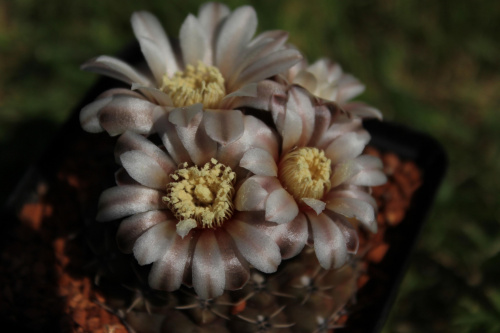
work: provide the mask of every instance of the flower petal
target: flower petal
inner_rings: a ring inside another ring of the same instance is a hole
[[[237,88],[252,82],[257,82],[271,77],[285,71],[303,58],[300,52],[294,49],[286,49],[282,50],[279,50],[257,60],[242,71],[235,82],[233,87]]]
[[[265,273],[271,273],[276,271],[281,261],[281,257],[279,248],[274,241],[260,230],[250,225],[251,221],[243,221],[254,215],[246,213],[240,213],[231,220],[226,222],[225,226],[225,230],[230,234],[234,241],[237,248],[246,260],[257,269]]]
[[[140,151],[129,151],[120,155],[120,162],[132,178],[144,186],[161,190],[165,190],[165,185],[169,182],[168,175],[156,161],[156,160],[148,156],[147,154]]]
[[[240,138],[236,141],[227,145],[219,146],[216,159],[222,163],[230,167],[234,170],[239,164],[241,159],[246,151],[252,148],[260,148],[266,150],[272,155],[274,160],[278,160],[278,139],[276,133],[260,120],[252,116],[244,116],[244,131]]]
[[[318,83],[316,77],[311,73],[307,71],[300,71],[297,75],[293,80],[293,84],[297,84],[310,91],[310,92],[314,92],[316,89]]]
[[[143,136],[130,131],[123,133],[117,141],[115,148],[115,158],[118,163],[120,163],[120,155],[129,151],[140,151],[156,161],[156,162],[164,171],[168,175],[176,170],[177,166],[171,158],[161,149]]]
[[[133,13],[131,20],[133,31],[141,46],[141,50],[145,57],[149,67],[156,79],[158,85],[161,84],[164,74],[172,75],[179,70],[178,68],[175,56],[167,36],[159,20],[151,13],[143,11]]]
[[[127,185],[141,185],[137,181],[132,178],[122,166],[120,169],[115,172],[115,183],[120,186]]]
[[[355,218],[359,220],[363,226],[372,232],[376,232],[377,228],[377,224],[375,218],[375,211],[373,206],[369,203],[362,200],[351,198],[344,197],[340,198],[330,197],[332,198],[325,198],[326,204],[326,208],[331,211],[349,218]]]
[[[185,66],[190,65],[196,66],[199,61],[206,63],[211,60],[206,55],[209,46],[208,41],[202,27],[194,15],[189,14],[181,26],[179,36],[181,48]]]
[[[161,87],[163,82],[163,78],[167,73],[167,67],[164,55],[163,55],[159,45],[153,40],[149,38],[145,37],[137,37],[141,47],[141,51],[144,56],[153,75],[155,80],[155,87]]]
[[[265,176],[272,176],[276,177],[278,168],[275,161],[272,156],[268,151],[258,148],[254,148],[247,151],[243,156],[240,162],[240,166],[250,171],[256,175]]]
[[[351,198],[364,201],[370,204],[376,211],[377,205],[376,201],[366,188],[367,187],[362,187],[354,185],[342,185],[331,191],[325,196],[325,200],[329,200],[333,198]]]
[[[303,213],[299,213],[293,220],[288,223],[270,227],[267,233],[276,243],[279,246],[281,253],[283,259],[289,259],[300,253],[306,243],[308,236],[308,229],[306,217]]]
[[[225,280],[226,282],[225,289],[233,290],[242,288],[246,283],[250,276],[249,268],[246,261],[237,250],[232,239],[226,231],[220,229],[215,235],[221,252],[225,270]]]
[[[316,78],[318,82],[329,82],[329,78],[328,76],[329,72],[328,67],[329,60],[328,60],[324,58],[318,60],[307,68],[307,71],[313,74]]]
[[[193,162],[197,165],[202,165],[210,161],[210,159],[216,155],[217,143],[210,138],[206,132],[205,125],[202,121],[204,114],[201,104],[195,104],[185,108],[174,109],[169,115],[169,121],[175,125],[178,136]]]
[[[238,56],[251,39],[255,32],[257,27],[257,17],[254,9],[249,6],[242,6],[233,11],[226,19],[222,25],[216,39],[215,60],[215,64],[219,69],[223,77],[227,78],[237,64],[236,61]]]
[[[200,102],[187,107],[176,108],[169,113],[168,120],[173,124],[179,127],[186,127],[190,125],[197,126],[199,125],[201,116],[203,113],[203,106]]]
[[[168,120],[169,116],[168,114],[164,114],[157,118],[154,124],[154,128],[155,132],[159,135],[165,147],[169,154],[175,162],[178,165],[184,162],[190,162],[191,160],[189,155],[187,151],[183,145],[177,133],[175,125]]]
[[[381,112],[377,109],[373,107],[363,103],[359,102],[353,102],[351,103],[343,104],[342,107],[345,111],[350,113],[357,117],[364,118],[375,118],[381,120],[383,119],[383,116]]]
[[[332,169],[332,174],[330,178],[331,186],[333,189],[346,181],[359,171],[356,167],[354,160],[349,159],[335,165]]]
[[[314,124],[314,128],[312,132],[311,136],[307,145],[311,147],[320,147],[319,143],[330,126],[331,125],[332,113],[336,113],[338,108],[339,107],[335,104],[332,103],[327,105],[314,105],[314,117],[315,115]],[[336,109],[332,112],[331,108]]]
[[[349,184],[364,186],[377,186],[385,184],[387,181],[387,177],[382,170],[363,170],[353,177],[346,182]]]
[[[131,253],[135,242],[142,234],[157,224],[165,222],[173,219],[172,214],[167,210],[155,210],[136,214],[125,219],[121,222],[116,235],[117,244],[121,251],[127,253]]]
[[[132,90],[138,90],[150,100],[161,106],[168,106],[172,107],[173,103],[169,95],[158,89],[153,87],[147,87],[133,83],[131,87]]]
[[[225,96],[223,100],[224,101],[231,98],[236,97],[257,97],[258,93],[258,84],[256,83],[250,83],[233,92]]]
[[[185,268],[190,251],[189,252],[192,239],[190,238],[183,238],[176,236],[165,251],[164,255],[156,261],[154,263],[148,277],[149,284],[152,288],[161,290],[172,291],[179,289],[182,283]]]
[[[265,111],[271,111],[273,112],[273,119],[276,121],[277,116],[274,116],[274,114],[278,114],[283,115],[285,112],[285,108],[287,97],[287,87],[280,83],[270,80],[265,80],[257,83],[257,93],[256,97],[243,97],[233,98],[228,101],[224,101],[224,108],[229,109],[236,109],[243,106]]]
[[[297,215],[299,211],[297,204],[294,199],[285,189],[281,188],[271,193],[268,198],[266,202],[266,206],[265,217],[267,221],[275,222],[279,224],[288,222],[294,219]]]
[[[350,184],[362,186],[378,186],[387,183],[387,177],[383,171],[383,167],[382,163],[380,159],[374,156],[367,155],[358,156],[354,161],[355,168],[358,172],[354,174],[355,175],[346,182]]]
[[[230,10],[225,4],[213,2],[209,2],[201,5],[198,12],[198,19],[200,23],[203,27],[203,30],[206,31],[209,36],[215,31],[219,24],[224,18],[230,14]]]
[[[337,102],[344,104],[347,101],[352,99],[360,94],[365,90],[365,86],[356,78],[350,74],[343,74],[337,83],[339,91],[338,90]]]
[[[317,141],[315,146],[324,150],[336,139],[347,133],[354,132],[367,132],[363,127],[362,120],[354,117],[342,109],[335,102],[329,102],[323,103],[320,101],[316,109],[328,110],[330,113],[330,123],[328,129],[319,136],[314,133],[314,137]]]
[[[99,210],[96,219],[99,221],[110,221],[130,215],[158,209],[166,209],[167,207],[162,199],[163,193],[159,191],[141,186],[132,186],[119,186],[107,189],[101,195],[99,200],[98,209]]]
[[[225,5],[220,3],[210,2],[202,5],[199,10],[198,15],[198,20],[204,31],[208,39],[208,47],[206,56],[208,57],[208,61],[206,63],[209,65],[214,65],[214,59],[213,61],[214,54],[215,34],[219,25],[223,20],[224,18],[228,16],[230,12],[229,8]]]
[[[124,82],[129,84],[136,83],[145,86],[151,86],[152,82],[148,78],[137,71],[132,67],[126,63],[116,58],[104,55],[91,59],[79,67],[83,70],[100,74],[105,75]]]
[[[353,159],[360,155],[369,141],[370,137],[369,133],[365,131],[360,132],[350,132],[343,135],[336,139],[329,145],[325,151],[325,155],[331,160],[332,165],[342,162],[346,160]]]
[[[334,84],[326,84],[323,86],[315,92],[315,95],[320,97],[321,98],[330,101],[337,101],[338,89],[338,87]]]
[[[205,110],[204,115],[204,121],[206,132],[211,139],[221,144],[226,145],[236,141],[243,135],[244,129],[244,118],[242,112],[238,110],[234,110],[229,112],[226,110]]]
[[[225,277],[224,264],[219,246],[213,230],[209,229],[203,229],[196,245],[193,257],[192,267],[193,273],[193,286],[198,296],[203,299],[213,298],[219,296],[223,293],[225,284]]]
[[[282,48],[288,37],[288,32],[284,31],[279,31],[267,31],[259,35],[248,44],[237,66],[231,74],[231,76],[227,79],[226,86],[229,91],[233,91],[235,87],[234,85],[243,70],[244,70],[249,66],[264,58]]]
[[[98,99],[85,106],[81,111],[79,115],[80,124],[84,130],[90,133],[97,133],[105,131],[100,124],[98,116],[99,113],[102,109],[104,107],[112,101],[113,97],[109,95],[109,97]]]
[[[345,239],[342,232],[336,224],[325,214],[321,214],[316,216],[312,214],[307,214],[308,219],[311,227],[313,238],[315,252],[321,266],[325,269],[336,269],[344,265],[348,257]]]
[[[290,111],[298,115],[302,124],[301,129],[302,130],[298,139],[294,144],[300,147],[304,146],[308,143],[312,136],[315,125],[315,109],[312,104],[311,96],[306,90],[301,87],[297,86],[292,86],[289,91],[289,99],[287,104],[286,117]]]
[[[248,49],[253,49],[259,45],[266,45],[271,42],[273,44],[278,43],[278,45],[271,47],[268,52],[263,52],[263,54],[268,54],[272,52],[281,48],[285,43],[288,38],[289,34],[287,31],[281,30],[268,30],[261,33],[254,38],[252,40],[248,45]],[[290,47],[292,46],[287,46]]]
[[[141,99],[146,99],[144,96],[128,88],[111,88],[101,93],[96,99],[106,98],[106,97],[119,95],[128,96]],[[133,83],[132,86],[136,84],[137,83]]]
[[[288,97],[284,114],[272,114],[278,130],[281,134],[283,139],[282,144],[282,151],[285,152],[296,146],[305,146],[312,136],[314,127],[315,115],[315,108],[313,107],[311,99],[312,97],[306,90],[299,86],[292,86],[288,92]]]
[[[164,112],[162,108],[148,101],[127,96],[114,96],[112,100],[102,108],[98,115],[99,121],[103,129],[107,131],[112,136],[117,135],[129,130],[142,134],[150,134],[153,126],[154,118],[159,114]]]
[[[341,66],[337,63],[333,63],[328,59],[324,58],[323,61],[325,61],[328,69],[328,82],[333,83],[334,83],[340,80],[344,74]]]
[[[319,200],[312,198],[302,198],[302,201],[308,206],[313,209],[316,213],[318,215],[325,209],[326,203],[320,200]]]
[[[281,135],[282,139],[282,152],[285,153],[294,147],[300,138],[303,130],[303,125],[300,116],[293,107],[288,108],[289,104],[295,103],[292,100],[288,99],[286,110],[284,115],[283,122],[276,122],[277,129]]]
[[[186,219],[178,222],[176,226],[176,231],[178,235],[182,238],[183,238],[193,229],[197,227],[197,222],[193,219]]]
[[[343,234],[345,241],[347,252],[351,254],[356,254],[358,250],[359,246],[359,237],[358,230],[351,225],[346,219],[341,216],[337,214],[329,215],[335,223],[336,225]]]
[[[175,224],[172,220],[167,222],[160,223],[152,227],[145,232],[138,238],[133,247],[133,252],[136,259],[140,265],[147,265],[157,260],[162,257],[174,241],[177,235],[172,229],[175,229]]]
[[[235,197],[235,206],[238,211],[252,211],[265,210],[265,203],[270,193],[282,187],[276,177],[252,176],[243,182],[243,183],[238,190]]]

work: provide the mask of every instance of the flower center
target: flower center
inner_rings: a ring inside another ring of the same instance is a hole
[[[210,228],[214,228],[222,226],[223,222],[229,218],[233,212],[233,204],[232,199],[234,192],[234,185],[236,178],[236,174],[228,167],[220,163],[213,158],[210,163],[206,163],[201,169],[196,166],[189,167],[186,162],[176,171],[171,176],[172,180],[167,186],[167,194],[163,199],[179,221],[177,228],[178,234],[187,234],[193,227]]]
[[[280,180],[289,193],[298,201],[304,198],[308,198],[321,199],[325,193],[329,191],[331,187],[330,177],[331,175],[331,161],[327,158],[322,150],[316,148],[302,147],[291,151],[284,156],[279,164],[279,169],[278,176]]]
[[[187,65],[185,71],[176,72],[171,78],[164,74],[161,90],[170,96],[174,106],[179,107],[187,106],[198,103],[202,103],[205,108],[216,108],[226,94],[223,76],[216,67],[206,65],[200,61],[196,67],[192,65]]]

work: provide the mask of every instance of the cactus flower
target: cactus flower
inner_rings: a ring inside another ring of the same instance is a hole
[[[204,109],[219,109],[229,110],[242,105],[238,100],[245,97],[255,97],[257,93],[257,83],[285,71],[303,58],[297,50],[284,46],[289,33],[282,31],[266,31],[253,38],[257,27],[257,17],[254,9],[249,6],[242,6],[231,12],[225,5],[218,3],[207,3],[201,7],[197,16],[189,15],[180,27],[179,48],[174,47],[156,17],[148,12],[135,12],[130,21],[150,71],[145,73],[116,58],[108,56],[100,56],[90,60],[82,65],[82,69],[110,76],[131,85],[131,90],[119,88],[106,92],[95,101],[82,109],[80,116],[81,124],[86,131],[93,132],[107,131],[111,135],[117,135],[129,130],[144,134],[150,134],[153,129],[154,118],[159,114],[177,108],[201,103]]]

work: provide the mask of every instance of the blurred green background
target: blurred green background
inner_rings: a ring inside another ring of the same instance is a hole
[[[290,31],[290,41],[299,47],[311,61],[323,56],[335,59],[367,85],[367,91],[360,97],[383,111],[386,119],[400,122],[432,135],[442,143],[449,154],[450,166],[432,213],[425,226],[397,300],[384,332],[500,332],[500,179],[500,116],[500,64],[500,1],[442,1],[422,0],[336,1],[292,0],[272,1],[256,0],[248,2],[259,12],[259,30],[284,29]],[[201,1],[100,1],[98,5],[91,1],[33,0],[0,1],[0,194],[1,203],[5,200],[30,163],[35,162],[49,141],[97,77],[79,70],[79,65],[87,59],[102,54],[114,54],[134,38],[128,19],[134,10],[145,9],[152,11],[162,20],[169,35],[177,36],[179,27],[188,13],[196,13]],[[242,5],[243,1],[225,1],[232,8]]]

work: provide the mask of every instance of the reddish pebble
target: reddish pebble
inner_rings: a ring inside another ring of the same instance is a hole
[[[413,162],[407,161],[406,163],[405,161],[401,169],[402,173],[404,173],[407,177],[412,183],[420,182],[420,173],[417,167]]]
[[[387,153],[383,155],[382,159],[384,166],[384,170],[386,174],[390,176],[390,175],[394,174],[400,165],[400,160],[399,158],[396,154],[392,153]]]
[[[400,187],[396,184],[392,184],[387,185],[387,189],[383,196],[389,203],[402,201],[405,199],[404,198],[401,191],[400,192]]]
[[[364,151],[363,153],[366,154],[373,156],[379,157],[380,159],[381,155],[380,153],[376,148],[369,146],[367,146]]]
[[[78,177],[74,175],[68,175],[66,179],[69,185],[76,188],[80,188],[80,181]]]
[[[370,250],[366,257],[367,260],[374,263],[378,263],[381,262],[385,255],[390,245],[386,243],[382,243],[374,248],[375,249]]]
[[[81,326],[83,327],[86,323],[87,316],[87,312],[83,309],[76,309],[73,313],[72,318],[73,316],[73,320]]]
[[[87,329],[93,331],[97,330],[101,328],[101,321],[98,317],[94,317],[87,320]]]
[[[40,228],[43,217],[43,212],[44,208],[41,203],[26,203],[23,207],[20,213],[19,218],[21,221],[27,223],[31,227],[36,230]]]
[[[394,173],[394,178],[398,185],[405,198],[409,200],[411,197],[414,191],[414,186],[412,186],[411,182],[404,174],[400,173],[396,173],[395,175]]]
[[[388,205],[385,210],[384,214],[386,220],[389,225],[394,226],[398,225],[404,218],[406,213],[406,211],[405,207],[395,204],[397,205]]]
[[[377,215],[377,223],[379,226],[384,224],[385,220],[385,219],[384,215],[380,212],[378,212]]]
[[[346,315],[342,315],[336,322],[336,324],[341,325],[345,324],[347,322],[348,316]]]
[[[48,217],[52,216],[53,212],[53,206],[48,204],[44,206],[43,215],[46,217]]]
[[[246,308],[246,300],[240,300],[236,305],[232,307],[231,312],[232,315],[236,315],[241,312]]]
[[[358,278],[357,285],[358,289],[362,288],[369,280],[370,278],[367,274],[363,274]]]

